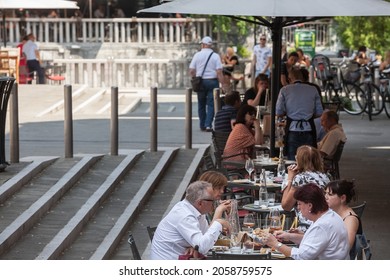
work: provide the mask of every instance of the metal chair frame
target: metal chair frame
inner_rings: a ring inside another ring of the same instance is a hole
[[[132,233],[129,233],[128,242],[130,246],[133,256],[133,259],[136,260],[141,260],[141,257],[136,244],[133,236]]]
[[[365,200],[362,204],[354,206],[351,207],[353,211],[357,214],[359,218],[361,218],[363,214],[366,204],[366,202]]]
[[[157,228],[158,227],[153,227],[147,226],[147,231],[151,242],[153,240],[154,234]]]
[[[327,163],[330,165],[330,169],[329,171],[333,177],[333,179],[340,179],[339,162],[341,158],[345,144],[345,142],[341,141],[340,141],[338,145],[335,153],[332,159],[324,158],[325,163]]]

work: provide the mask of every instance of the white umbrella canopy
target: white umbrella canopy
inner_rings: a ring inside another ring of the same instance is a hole
[[[10,9],[79,9],[79,8],[76,1],[54,0],[0,0],[0,8],[1,10]]]
[[[231,0],[176,0],[164,4],[141,10],[138,12],[159,13],[171,13],[198,14],[244,16],[259,16],[282,17],[318,17],[341,16],[371,16],[390,15],[390,3],[380,0],[301,0],[294,2],[290,0],[240,0],[239,2]]]
[[[236,0],[176,0],[138,11],[148,13],[174,13],[208,15],[219,15],[228,16],[257,24],[266,26],[271,30],[273,46],[271,84],[271,142],[270,140],[272,156],[276,156],[275,145],[275,108],[277,96],[280,88],[279,79],[280,75],[282,32],[283,27],[327,17],[342,16],[385,16],[390,15],[390,3],[382,0],[301,0],[297,1],[285,0],[241,0],[237,2]],[[240,17],[240,16],[250,16],[254,17],[254,21],[246,19]]]

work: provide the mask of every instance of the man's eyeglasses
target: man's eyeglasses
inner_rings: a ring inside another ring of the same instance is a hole
[[[264,40],[265,42],[266,38],[260,38],[261,42],[262,41]]]

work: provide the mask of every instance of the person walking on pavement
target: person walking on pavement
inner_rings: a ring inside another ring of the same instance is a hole
[[[189,73],[191,77],[200,76],[202,77],[202,87],[201,91],[197,92],[198,100],[198,113],[201,131],[211,132],[214,115],[214,105],[213,92],[214,88],[219,88],[219,82],[223,83],[222,64],[219,55],[212,50],[212,38],[206,35],[201,42],[201,50],[195,54],[190,64]]]
[[[35,36],[31,33],[26,36],[28,36],[28,40],[23,46],[23,52],[27,60],[27,64],[29,72],[29,77],[31,78],[29,82],[27,82],[31,84],[31,79],[32,81],[33,77],[34,72],[37,72],[38,79],[37,83],[40,84],[44,84],[45,82],[44,71],[40,64],[40,55],[38,46],[35,42]]]

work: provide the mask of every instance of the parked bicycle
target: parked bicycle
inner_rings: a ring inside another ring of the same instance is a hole
[[[363,90],[355,82],[360,79],[360,72],[357,72],[350,70],[347,60],[343,60],[339,65],[331,64],[329,58],[323,55],[315,55],[312,60],[312,64],[314,68],[316,77],[320,84],[323,92],[323,103],[336,106],[337,110],[341,109],[352,115],[358,115],[364,112],[364,108],[366,103],[364,97],[365,95]]]
[[[387,70],[383,70],[381,74],[380,72],[380,79],[379,77],[380,84],[379,88],[381,93],[383,97],[384,109],[386,114],[389,119],[390,117],[390,81],[390,69],[385,69]]]

